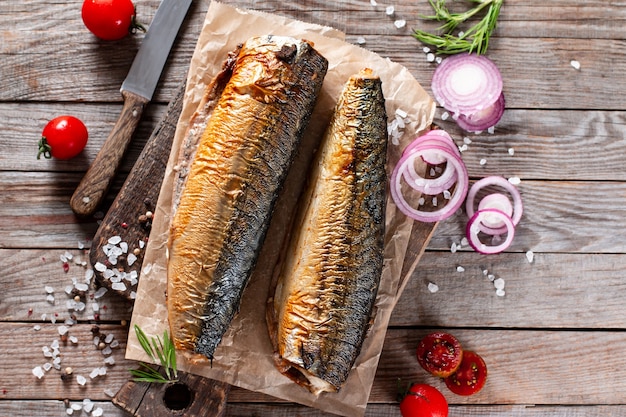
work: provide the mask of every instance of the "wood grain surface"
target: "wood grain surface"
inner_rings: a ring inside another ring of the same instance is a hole
[[[450,416],[585,417],[626,415],[626,316],[624,312],[626,256],[626,86],[625,1],[506,0],[488,54],[502,71],[507,108],[494,134],[466,135],[438,110],[436,123],[450,132],[460,146],[465,136],[472,141],[462,154],[472,181],[491,174],[519,178],[525,211],[512,246],[505,253],[484,257],[464,247],[454,253],[450,248],[462,238],[466,218],[462,213],[440,223],[393,313],[366,416],[399,416],[395,394],[397,379],[426,382],[441,388],[451,405]],[[0,416],[66,416],[66,408],[88,398],[108,416],[127,416],[111,399],[127,381],[134,363],[123,358],[132,303],[110,291],[97,298],[93,279],[87,293],[77,294],[85,309],[74,310],[75,287],[89,276],[88,253],[99,225],[185,77],[209,1],[195,1],[173,49],[153,99],[146,110],[100,210],[90,217],[76,217],[69,204],[71,195],[111,131],[124,104],[118,91],[144,35],[140,34],[114,42],[99,41],[86,31],[80,17],[81,0],[0,2],[0,260]],[[225,4],[253,8],[344,30],[347,39],[406,66],[428,92],[435,65],[427,61],[421,45],[410,36],[412,27],[434,29],[437,25],[419,18],[431,10],[427,0],[395,1],[395,16],[385,15],[386,2],[373,6],[369,0],[287,2],[236,0]],[[437,380],[425,375],[413,357],[419,338],[434,329],[449,331],[486,358],[490,378],[482,392],[468,398],[453,395]],[[82,119],[90,131],[89,145],[81,155],[70,161],[36,160],[36,144],[46,121],[59,114],[72,114]],[[264,395],[232,387],[224,416],[282,416],[325,417],[331,415]],[[31,370],[50,361],[41,349],[60,339],[59,327],[67,321],[69,340],[60,344],[61,369],[71,366],[74,377],[64,382],[54,367],[38,380]],[[150,23],[160,0],[136,0],[139,21]],[[93,325],[117,342],[109,354],[94,345]],[[484,271],[505,280],[506,296],[499,297]],[[394,19],[406,19],[406,28],[395,28]],[[90,377],[94,369],[103,367],[107,374]],[[87,378],[84,387],[75,382],[77,374]],[[439,285],[436,293],[428,291],[429,282]],[[573,59],[581,63],[578,71],[570,64]],[[527,251],[533,251],[532,263],[527,260]],[[112,356],[114,365],[103,362]]]

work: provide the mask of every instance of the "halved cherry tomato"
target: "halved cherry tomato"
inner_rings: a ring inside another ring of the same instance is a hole
[[[463,352],[461,345],[457,338],[445,332],[434,332],[424,337],[418,345],[416,352],[417,359],[420,365],[427,371],[435,376],[444,378],[454,373],[458,368],[461,363]]]
[[[412,384],[408,391],[402,399],[400,403],[400,412],[403,417],[448,417],[448,404],[443,394],[434,387],[426,384]]]
[[[146,30],[136,23],[136,16],[135,7],[131,0],[84,0],[81,12],[82,19],[86,27],[96,36],[104,40],[117,40],[121,39],[136,29]]]
[[[42,155],[46,158],[69,159],[79,154],[86,146],[88,139],[88,132],[86,127],[81,120],[73,116],[64,115],[56,117],[48,122],[44,128],[39,143],[39,151],[37,157],[38,160]]]
[[[472,351],[465,351],[460,365],[456,372],[445,379],[446,386],[455,394],[467,396],[478,392],[484,387],[487,377],[487,367],[485,362],[481,356]]]

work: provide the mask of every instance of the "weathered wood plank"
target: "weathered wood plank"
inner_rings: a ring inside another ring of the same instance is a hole
[[[512,108],[540,108],[623,109],[619,95],[611,94],[616,90],[623,90],[626,82],[620,77],[613,77],[609,83],[607,68],[611,68],[611,74],[624,73],[623,39],[595,39],[587,36],[597,30],[591,27],[574,42],[564,41],[555,34],[548,36],[536,36],[531,27],[523,38],[519,33],[508,38],[502,29],[493,40],[490,55],[499,66],[505,81],[505,90],[508,106]],[[0,99],[69,101],[73,90],[83,100],[108,101],[120,102],[119,87],[130,65],[140,38],[130,38],[114,44],[98,42],[80,26],[69,32],[65,26],[33,31],[24,36],[10,19],[9,39],[15,39],[0,52],[3,63],[1,78],[6,81],[0,87]],[[364,1],[354,5],[359,7],[358,12],[347,8],[336,10],[305,6],[304,17],[292,9],[278,8],[279,12],[319,23],[333,25],[351,35],[367,37],[365,47],[406,66],[428,90],[433,66],[426,62],[418,42],[410,37],[410,28],[398,31],[384,12],[376,12],[372,17],[371,24],[364,24],[361,10],[371,12],[371,5]],[[192,13],[173,52],[154,100],[166,103],[177,86],[184,78],[206,8],[202,3]],[[578,23],[571,22],[572,32],[561,36],[570,37],[581,32],[579,27],[596,21],[605,22],[601,17],[583,18],[595,8],[569,8],[564,14],[571,17],[580,12]],[[543,29],[553,16],[562,16],[552,6],[539,23]],[[389,33],[374,33],[368,37],[363,28],[389,27]],[[579,72],[569,66],[572,59],[580,60],[582,67]],[[276,4],[254,4],[257,8],[271,10]],[[314,18],[320,10],[329,10],[325,16]],[[70,52],[66,47],[67,41],[75,45]],[[26,49],[16,46],[19,38],[19,45],[31,45]],[[74,68],[70,75],[64,69],[69,67]],[[527,15],[533,16],[529,9],[523,8]],[[76,12],[71,8],[67,8],[64,13]],[[74,59],[78,50],[81,60]],[[420,12],[413,11],[415,19]],[[610,49],[610,54],[600,53]]]
[[[622,329],[626,327],[626,318],[623,313],[623,296],[626,286],[622,275],[615,272],[626,270],[626,258],[622,255],[613,255],[535,254],[531,264],[524,254],[479,255],[473,252],[432,252],[426,251],[395,308],[390,322],[390,326],[416,326],[518,328],[555,328]],[[505,297],[497,297],[490,274],[505,281]],[[440,290],[432,294],[427,287],[429,282],[437,284]],[[457,272],[457,266],[463,266],[464,272]]]
[[[436,123],[449,132],[459,145],[463,145],[463,138],[468,137],[472,141],[462,156],[471,176],[501,175],[506,176],[519,176],[526,179],[617,181],[626,181],[626,166],[623,162],[622,151],[626,143],[626,111],[582,111],[530,110],[507,109],[494,134],[483,133],[478,135],[464,133],[451,119],[441,120],[442,111],[438,110]],[[0,170],[23,171],[64,171],[81,172],[85,171],[104,141],[116,120],[121,104],[50,104],[43,106],[36,103],[0,103],[0,124],[4,127],[0,134],[0,140],[6,140],[12,146],[0,148]],[[89,130],[90,137],[86,150],[77,158],[67,161],[36,159],[36,143],[46,122],[52,117],[59,114],[74,114],[85,122]],[[165,112],[166,106],[158,104],[150,104],[131,145],[121,170],[124,176],[129,171],[154,127]],[[580,149],[593,149],[592,153],[576,151]],[[513,155],[508,154],[510,149],[514,151]],[[482,158],[487,162],[481,166]]]
[[[596,417],[619,416],[626,413],[626,406],[605,406],[583,407],[519,405],[471,406],[450,405],[449,415],[456,417],[499,417],[503,416],[512,417]],[[276,406],[275,404],[244,404],[230,403],[226,411],[226,417],[290,417],[294,416],[303,417],[332,417],[333,415],[309,408],[293,405]],[[394,404],[369,404],[365,413],[365,417],[399,417],[398,405]]]
[[[626,360],[619,349],[626,341],[624,332],[599,331],[548,331],[451,329],[466,348],[477,351],[484,357],[489,369],[489,380],[484,389],[473,397],[460,397],[449,392],[442,382],[426,374],[414,358],[414,348],[429,329],[389,329],[370,400],[373,403],[394,403],[398,378],[429,383],[441,389],[452,404],[587,404],[622,404],[626,381]],[[102,325],[102,333],[112,333],[121,345],[112,352],[116,363],[112,367],[103,363],[104,356],[93,344],[89,324],[71,326],[68,334],[77,336],[80,342],[61,346],[62,367],[71,366],[75,375],[84,375],[88,381],[82,388],[75,379],[65,382],[61,380],[59,371],[52,369],[39,381],[31,374],[32,368],[48,361],[42,354],[42,346],[49,345],[59,337],[56,325],[46,324],[37,332],[32,325],[20,323],[0,323],[0,337],[7,345],[1,350],[4,364],[11,372],[0,373],[0,387],[6,387],[5,399],[80,399],[107,400],[107,393],[118,390],[129,377],[128,368],[135,364],[122,358],[127,329],[121,326]],[[229,402],[274,401],[268,396],[233,388],[229,396]],[[90,379],[89,374],[93,368],[108,366],[106,375]],[[581,380],[596,381],[592,384],[580,384]],[[558,379],[555,367],[558,362]],[[612,378],[602,377],[610,374]]]
[[[626,284],[616,271],[626,269],[624,256],[608,254],[585,257],[572,254],[535,254],[533,263],[529,263],[524,254],[509,253],[496,256],[484,256],[471,252],[437,252],[427,251],[397,304],[390,322],[391,326],[489,327],[496,328],[556,328],[620,329],[626,327],[622,295]],[[47,323],[54,317],[58,323],[70,317],[66,304],[71,298],[64,290],[76,280],[83,283],[86,268],[75,264],[78,259],[87,260],[87,255],[81,250],[35,250],[0,250],[0,257],[5,260],[0,286],[5,289],[0,296],[0,321],[40,322],[45,313]],[[96,287],[90,286],[85,311],[75,315],[77,320],[83,323],[93,319],[93,303],[98,302],[100,320],[107,322],[129,320],[131,304],[109,292],[97,301],[92,299]],[[493,285],[483,270],[505,280],[506,297],[497,297]],[[67,252],[73,255],[69,271],[64,273],[60,257]],[[47,301],[46,285],[54,289],[54,302]],[[437,293],[428,292],[427,285],[430,281],[440,286]],[[456,266],[462,266],[466,271],[458,272]]]

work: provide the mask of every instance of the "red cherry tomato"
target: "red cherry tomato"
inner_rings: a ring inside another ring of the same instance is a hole
[[[43,129],[41,140],[39,142],[39,151],[37,157],[38,160],[42,154],[46,158],[69,159],[79,154],[85,148],[88,138],[88,133],[87,129],[81,120],[73,116],[63,115],[50,120]]]
[[[403,417],[448,417],[448,404],[443,394],[434,387],[426,384],[413,384],[400,402],[400,412]]]
[[[443,332],[434,332],[424,337],[419,343],[416,352],[417,359],[420,365],[427,371],[435,376],[444,378],[454,373],[460,365],[462,359],[463,353],[460,342],[453,335]]]
[[[479,391],[484,387],[487,377],[487,367],[485,362],[481,356],[472,351],[464,351],[463,358],[461,364],[456,372],[445,379],[446,386],[455,394],[466,396],[471,395]]]
[[[104,40],[117,40],[121,39],[137,28],[141,28],[141,26],[136,24],[136,15],[135,8],[131,0],[85,0],[83,4],[81,13],[84,24],[95,36]]]

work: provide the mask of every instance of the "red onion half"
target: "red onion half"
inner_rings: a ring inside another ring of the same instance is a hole
[[[500,119],[504,110],[503,81],[497,66],[489,59],[483,55],[469,54],[458,54],[447,58],[438,66],[433,75],[431,88],[437,102],[447,110],[451,112],[460,127],[470,132],[482,131],[495,125]]]

